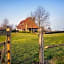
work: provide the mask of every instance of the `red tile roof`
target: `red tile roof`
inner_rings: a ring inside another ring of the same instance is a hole
[[[27,24],[27,28],[38,28],[38,27],[35,22],[36,21],[31,19],[33,18],[29,17],[27,19],[23,20],[18,24],[17,29],[25,29],[26,27]]]
[[[4,28],[2,27],[0,27],[0,30],[4,30]]]

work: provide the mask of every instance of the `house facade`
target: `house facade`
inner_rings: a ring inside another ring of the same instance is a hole
[[[35,22],[35,18],[29,17],[24,20],[20,21],[20,22],[16,28],[17,30],[22,31],[28,31],[37,32],[38,31],[38,27],[36,23]]]

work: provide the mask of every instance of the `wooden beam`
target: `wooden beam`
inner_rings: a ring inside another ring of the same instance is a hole
[[[0,46],[3,46],[5,43],[6,42],[0,42]]]
[[[64,44],[57,44],[55,45],[46,46],[43,48],[47,49],[48,48],[52,48],[62,46],[64,46]]]
[[[39,64],[44,64],[44,42],[43,39],[44,41],[43,36],[43,29],[42,26],[39,30]]]

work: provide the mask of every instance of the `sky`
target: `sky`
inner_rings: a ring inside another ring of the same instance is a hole
[[[30,16],[31,12],[36,10],[38,6],[40,6],[44,8],[45,8],[45,10],[49,12],[50,16],[49,14],[49,19],[50,25],[53,31],[54,30],[64,30],[64,0],[0,0],[0,24],[4,22],[3,21],[4,19],[8,19],[10,24],[12,24],[16,25],[22,20]]]

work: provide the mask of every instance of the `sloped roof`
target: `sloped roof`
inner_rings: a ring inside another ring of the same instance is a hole
[[[17,29],[25,29],[27,24],[27,28],[38,28],[38,26],[36,24],[34,19],[31,18],[33,17],[29,17],[24,20],[20,21],[19,25],[18,23]]]
[[[2,27],[0,27],[0,30],[4,30],[4,28]]]

